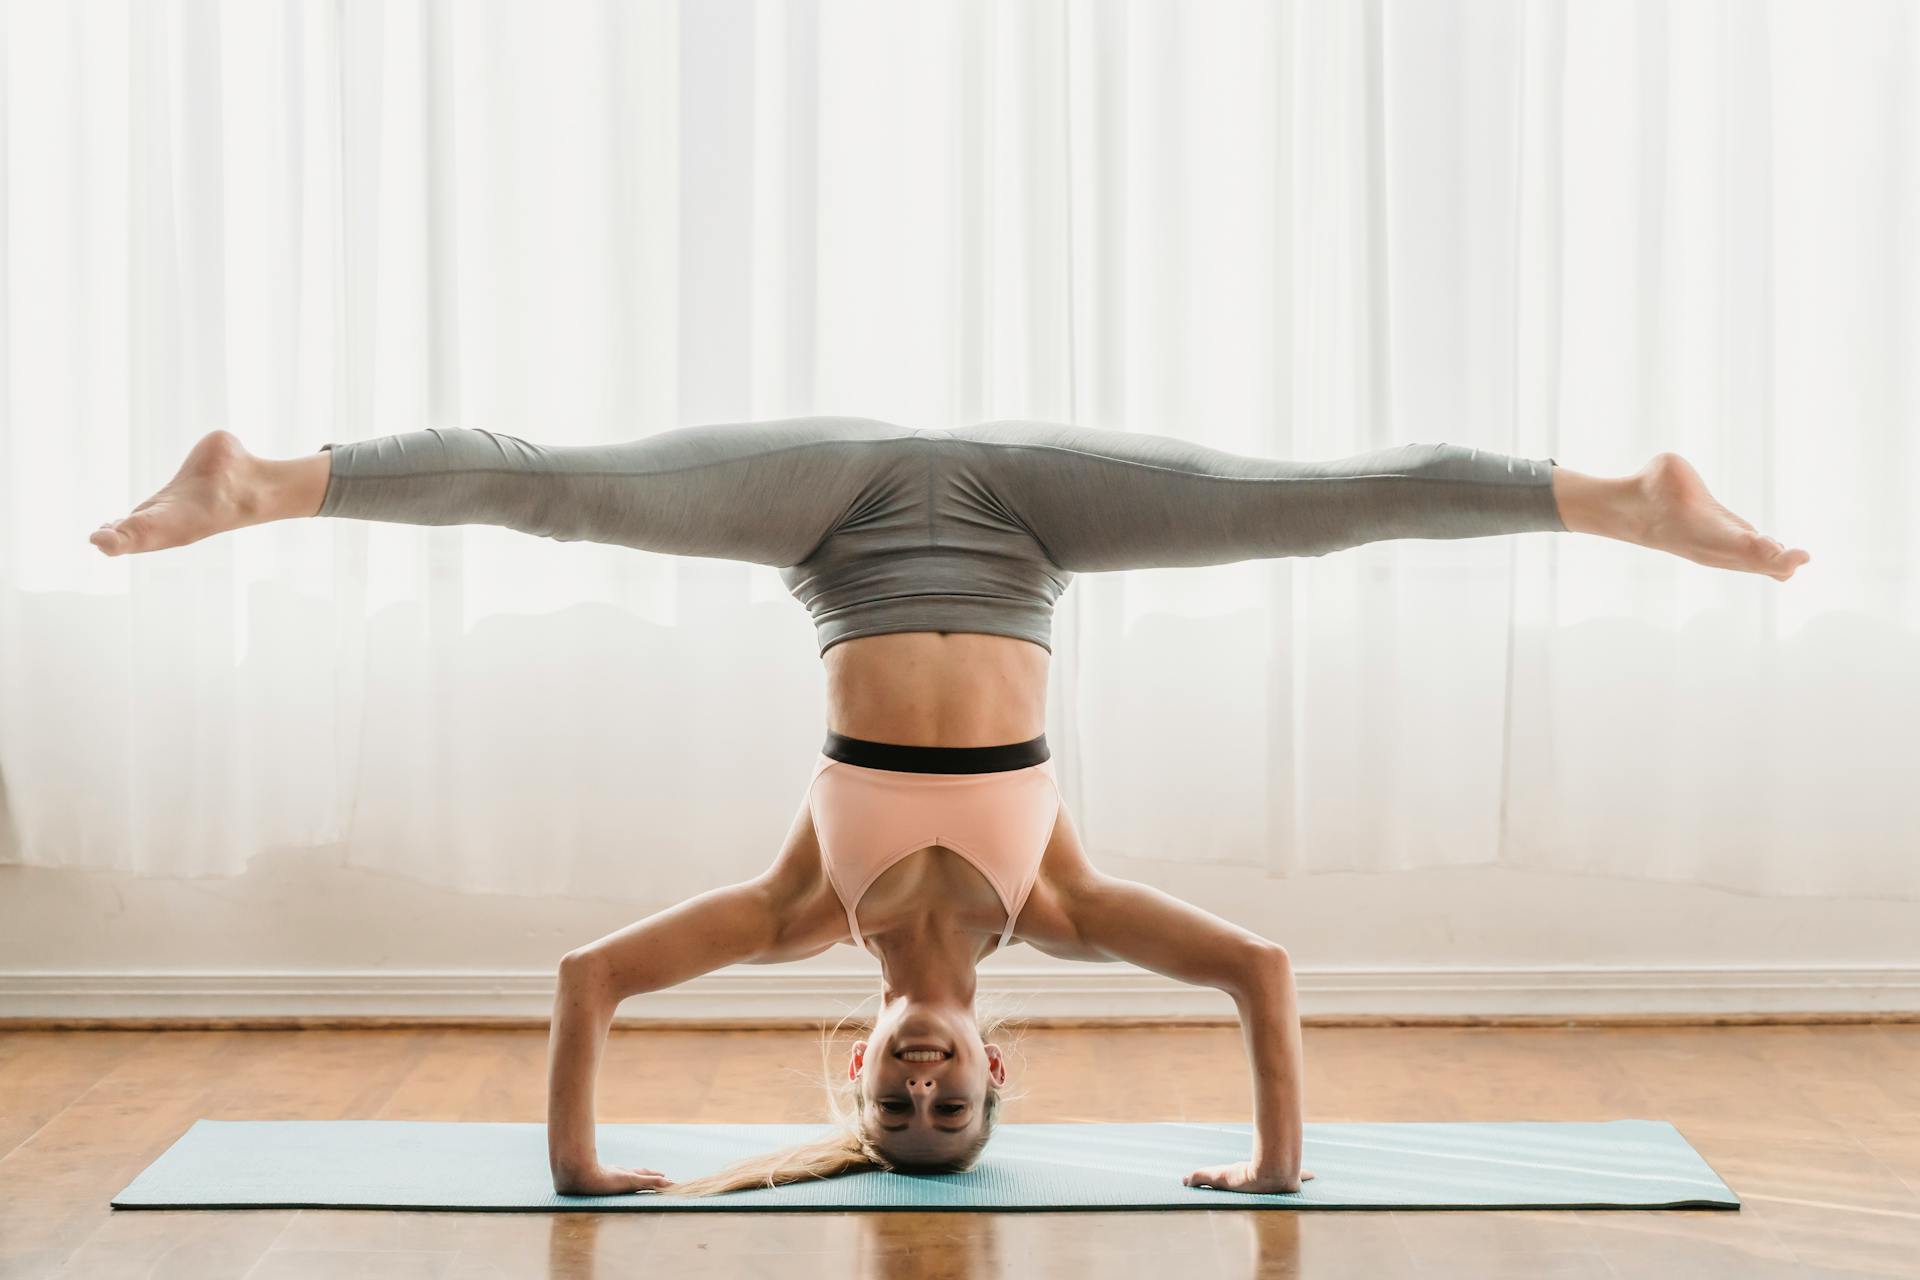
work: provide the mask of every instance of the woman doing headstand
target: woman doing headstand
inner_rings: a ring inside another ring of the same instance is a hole
[[[538,536],[772,565],[814,618],[828,687],[827,737],[781,850],[760,876],[704,893],[568,953],[560,964],[550,1043],[549,1150],[554,1187],[567,1195],[652,1190],[697,1194],[871,1168],[957,1172],[975,1163],[994,1126],[1006,1062],[973,1016],[977,961],[1016,941],[1064,958],[1125,962],[1230,995],[1241,1019],[1255,1083],[1253,1142],[1245,1162],[1191,1172],[1187,1184],[1250,1192],[1296,1192],[1302,1183],[1302,1047],[1289,956],[1283,947],[1154,888],[1103,874],[1090,864],[1057,788],[1043,729],[1052,607],[1076,573],[1321,555],[1376,540],[1576,531],[1628,541],[1709,565],[1788,579],[1808,554],[1765,537],[1714,500],[1686,460],[1664,452],[1631,475],[1608,478],[1453,444],[1411,444],[1324,462],[1251,457],[1155,435],[1025,420],[925,431],[857,417],[686,426],[618,445],[546,446],[479,429],[431,429],[331,445],[301,459],[259,459],[223,430],[202,438],[167,487],[89,539],[107,555],[160,550],[269,520],[319,515],[420,525],[495,524]],[[658,1170],[607,1167],[596,1157],[593,1094],[599,1058],[617,1005],[733,963],[797,960],[843,942],[871,950],[880,962],[882,1007],[846,1067],[852,1104],[839,1131],[821,1141],[678,1185]]]

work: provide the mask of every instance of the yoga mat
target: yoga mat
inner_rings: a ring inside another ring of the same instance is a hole
[[[464,1210],[860,1210],[1532,1208],[1739,1208],[1739,1200],[1671,1124],[1662,1121],[1307,1123],[1304,1166],[1317,1175],[1299,1193],[1253,1195],[1182,1186],[1192,1170],[1246,1158],[1251,1140],[1245,1123],[1002,1124],[975,1169],[963,1174],[919,1175],[871,1172],[702,1199],[638,1194],[570,1198],[552,1192],[543,1124],[392,1121],[199,1121],[111,1201],[114,1208],[374,1208]],[[681,1180],[826,1132],[823,1125],[735,1124],[602,1124],[598,1128],[599,1157],[608,1164],[655,1168]]]

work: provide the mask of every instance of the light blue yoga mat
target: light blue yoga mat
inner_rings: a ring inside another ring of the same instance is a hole
[[[964,1174],[914,1175],[874,1172],[706,1198],[649,1195],[559,1197],[551,1189],[543,1124],[395,1121],[199,1121],[111,1201],[115,1208],[371,1208],[469,1210],[861,1210],[1531,1208],[1739,1208],[1739,1200],[1671,1124],[1662,1121],[1307,1123],[1303,1166],[1317,1175],[1297,1194],[1253,1195],[1185,1187],[1181,1180],[1194,1169],[1246,1158],[1251,1140],[1245,1123],[1002,1124],[977,1168]],[[603,1124],[598,1127],[599,1157],[609,1164],[655,1168],[681,1180],[826,1132],[822,1125]]]

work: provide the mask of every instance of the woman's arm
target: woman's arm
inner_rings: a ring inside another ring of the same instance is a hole
[[[1148,885],[1107,876],[1087,866],[1060,888],[1060,907],[1076,934],[1079,958],[1122,960],[1178,980],[1222,990],[1234,998],[1254,1078],[1255,1129],[1252,1159],[1245,1164],[1198,1170],[1186,1179],[1187,1184],[1253,1192],[1296,1191],[1312,1174],[1300,1169],[1304,1115],[1303,1048],[1290,959],[1283,947]]]
[[[703,893],[567,954],[560,963],[550,1038],[548,1125],[550,1163],[556,1191],[565,1194],[607,1194],[669,1186],[666,1176],[647,1169],[610,1169],[599,1165],[595,1142],[594,1092],[601,1052],[617,1005],[630,996],[670,987],[726,965],[758,958],[779,946],[783,909],[773,880],[763,877]]]

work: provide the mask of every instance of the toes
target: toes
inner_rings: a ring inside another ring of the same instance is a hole
[[[1740,544],[1741,553],[1752,564],[1765,566],[1770,570],[1779,567],[1772,563],[1785,553],[1786,548],[1777,540],[1752,531],[1742,537]]]
[[[1746,564],[1742,566],[1785,582],[1793,572],[1811,558],[1804,550],[1788,548],[1777,540],[1756,535],[1749,540],[1745,549]]]
[[[116,522],[115,527],[121,538],[119,549],[123,552],[141,553],[177,546],[192,539],[183,539],[179,512],[172,507],[158,507],[147,513],[136,513]]]
[[[1796,569],[1810,560],[1809,554],[1803,550],[1795,549],[1787,552],[1777,560],[1770,574],[1782,582],[1788,580]]]
[[[1790,549],[1776,539],[1755,534],[1749,541],[1748,554],[1763,567],[1762,571],[1785,580],[1797,567],[1808,562],[1810,556],[1804,550],[1796,548]]]

